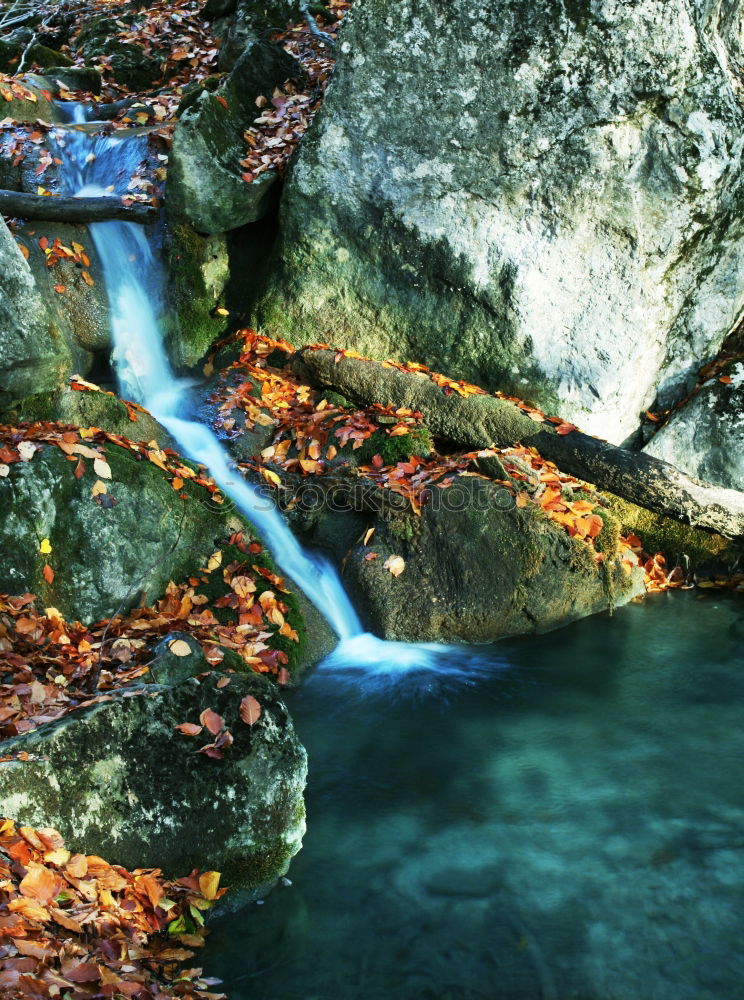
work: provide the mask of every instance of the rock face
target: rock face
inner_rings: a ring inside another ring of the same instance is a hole
[[[730,363],[722,375],[731,381],[721,382],[718,377],[706,383],[682,408],[675,412],[644,449],[647,453],[670,463],[693,477],[725,487],[744,491],[744,361]]]
[[[607,523],[607,566],[598,568],[587,546],[570,538],[562,528],[547,519],[535,505],[517,509],[512,496],[504,489],[480,479],[460,478],[447,490],[440,490],[418,518],[412,515],[390,516],[365,521],[377,528],[367,547],[358,543],[366,523],[344,514],[326,514],[315,530],[314,540],[335,550],[338,560],[345,563],[344,578],[370,629],[388,639],[485,642],[509,635],[548,631],[585,616],[622,604],[644,590],[642,572],[623,567],[614,552],[618,524]],[[383,565],[391,555],[400,555],[406,564],[402,573],[395,577]]]
[[[0,480],[0,517],[3,558],[0,568],[0,591],[11,594],[34,593],[69,619],[93,622],[135,605],[143,595],[150,602],[161,595],[170,579],[181,580],[197,570],[212,552],[235,531],[245,527],[237,517],[211,503],[207,491],[187,483],[184,488],[190,495],[184,502],[173,488],[167,476],[150,461],[143,461],[125,447],[107,443],[104,457],[111,470],[104,497],[94,497],[91,490],[100,477],[91,458],[84,458],[85,472],[79,479],[74,476],[75,465],[54,445],[45,446],[28,461],[15,462]],[[51,585],[43,576],[44,564],[50,565],[55,575]],[[49,539],[51,553],[40,552],[41,539]]]
[[[30,268],[4,221],[0,220],[0,254],[3,260],[2,278],[0,282],[0,406],[6,406],[33,393],[52,389],[61,384],[72,371],[73,361],[72,351],[47,307],[37,287]]]
[[[619,443],[637,428],[639,412],[657,396],[666,401],[680,390],[691,368],[714,354],[744,307],[744,234],[741,165],[744,113],[739,99],[742,3],[717,4],[679,0],[571,0],[486,0],[482,3],[356,0],[340,38],[338,68],[318,120],[303,144],[284,196],[279,261],[256,317],[267,329],[296,343],[331,339],[369,354],[419,360],[487,386],[531,398],[598,435]]]
[[[3,744],[2,751],[27,751],[33,758],[26,762],[0,765],[0,812],[28,825],[50,825],[60,829],[78,851],[97,854],[130,868],[156,866],[176,877],[196,867],[221,871],[223,884],[262,895],[279,878],[299,849],[305,829],[303,794],[307,768],[305,750],[297,740],[290,717],[271,684],[259,676],[232,675],[228,687],[216,689],[217,674],[211,673],[200,682],[192,678],[172,687],[156,687],[134,697],[121,697],[66,717],[60,722]],[[197,738],[184,736],[173,727],[187,721],[199,724],[200,713],[208,707],[221,716],[235,740],[218,761],[196,751],[215,739],[206,729]],[[252,727],[239,717],[240,701],[249,694],[261,703],[260,717]]]
[[[269,170],[250,184],[242,179],[239,162],[246,149],[243,133],[259,114],[255,101],[259,95],[271,96],[275,87],[297,73],[296,61],[276,45],[254,38],[246,47],[227,78],[214,93],[204,90],[199,97],[183,114],[175,130],[169,161],[167,204],[170,219],[179,222],[188,222],[198,233],[209,234],[223,233],[261,218],[272,204],[276,174]]]

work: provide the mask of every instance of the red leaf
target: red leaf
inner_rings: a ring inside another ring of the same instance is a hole
[[[200,723],[208,729],[211,734],[216,735],[221,731],[224,726],[224,719],[208,707],[200,714]]]
[[[226,109],[228,108],[228,104],[227,100],[223,97],[219,95],[215,95],[215,99]]]
[[[47,564],[45,564],[42,571],[44,578],[50,586],[54,579],[55,574],[52,568]]]
[[[556,433],[560,435],[566,435],[579,429],[576,426],[570,423],[566,423],[564,422],[556,427]]]
[[[241,720],[248,725],[252,726],[259,720],[261,713],[261,706],[255,697],[248,695],[241,700],[239,709]]]
[[[81,457],[78,462],[74,471],[74,475],[77,480],[81,479],[84,474],[86,470],[85,465]]]

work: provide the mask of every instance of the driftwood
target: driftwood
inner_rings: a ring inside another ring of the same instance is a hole
[[[47,221],[77,223],[87,223],[117,219],[143,224],[152,223],[157,219],[158,208],[138,202],[126,207],[117,196],[87,197],[54,197],[4,190],[0,190],[0,214],[10,216]]]
[[[380,363],[343,357],[336,363],[334,351],[307,349],[297,352],[292,366],[311,382],[332,388],[361,404],[383,403],[420,411],[432,434],[467,449],[510,446],[519,443],[532,447],[563,470],[635,504],[688,525],[738,540],[744,539],[744,492],[716,487],[688,477],[674,467],[648,455],[623,449],[575,430],[559,435],[551,423],[537,423],[511,401],[488,395],[448,395],[425,374],[407,373]]]

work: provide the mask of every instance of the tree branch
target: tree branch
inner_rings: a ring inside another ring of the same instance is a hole
[[[328,33],[321,31],[313,14],[310,12],[307,0],[301,0],[300,5],[300,10],[304,15],[309,27],[311,33],[325,44],[333,51],[335,48],[335,39]]]
[[[116,219],[121,219],[141,224],[147,224],[155,221],[159,210],[153,206],[135,202],[129,206],[124,205],[118,196],[90,197],[52,197],[22,192],[0,190],[0,214],[31,219],[58,222],[86,223]]]

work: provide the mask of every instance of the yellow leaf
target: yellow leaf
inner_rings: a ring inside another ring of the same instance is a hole
[[[40,553],[45,554],[50,554],[52,551],[52,547],[49,538],[43,538],[39,546]]]
[[[370,527],[366,532],[363,539],[363,545],[366,546],[368,545],[370,540],[375,532],[376,529],[374,527]]]
[[[100,458],[94,459],[94,472],[102,479],[110,480],[112,477],[111,469],[107,462]]]
[[[192,651],[188,643],[182,639],[175,639],[168,644],[169,651],[178,657],[190,656]]]
[[[222,561],[222,551],[217,549],[210,557],[207,564],[207,570],[211,572],[220,566]]]
[[[224,317],[229,315],[229,310],[223,307],[217,307],[215,310],[215,314]]]
[[[210,901],[216,899],[220,880],[220,872],[209,871],[201,874],[199,877],[199,883],[200,889],[205,898]]]
[[[107,493],[107,488],[101,480],[97,480],[91,489],[91,493],[92,497]]]
[[[273,471],[268,469],[263,468],[259,471],[261,471],[261,476],[269,482],[277,486],[281,486],[281,480],[279,476]]]

